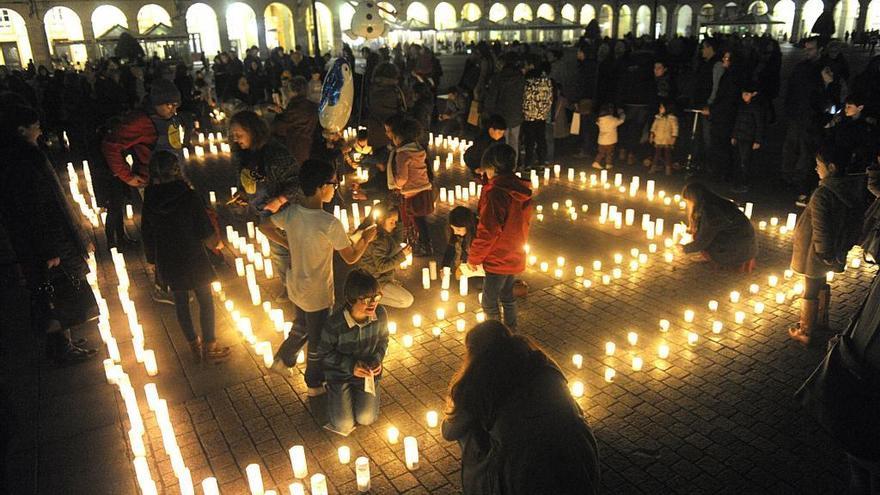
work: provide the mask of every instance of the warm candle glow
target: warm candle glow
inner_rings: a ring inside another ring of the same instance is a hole
[[[730,302],[734,303],[738,303],[739,302],[741,297],[739,292],[737,291],[731,291],[730,296]]]
[[[658,357],[662,359],[666,359],[668,358],[670,353],[670,349],[668,345],[666,344],[660,344],[658,347]]]
[[[252,495],[264,495],[264,488],[259,464],[249,464],[246,468],[246,472],[249,488]]]
[[[314,475],[310,479],[311,495],[328,495],[328,489],[325,475],[319,473]]]
[[[633,371],[641,371],[643,367],[643,358],[642,358],[638,356],[634,356],[632,359],[632,367]]]
[[[760,314],[764,312],[765,306],[763,302],[757,302],[756,304],[755,302],[754,310],[756,314]]]
[[[412,347],[413,343],[413,338],[411,335],[407,334],[402,337],[402,343],[404,347],[408,348]]]
[[[670,328],[670,324],[669,320],[665,319],[661,319],[659,322],[659,325],[662,332],[667,332]]]
[[[695,314],[693,310],[685,310],[684,314],[684,318],[685,322],[690,323],[694,321]]]
[[[628,332],[627,337],[627,339],[630,345],[633,346],[637,345],[638,339],[638,334],[635,332]]]
[[[370,476],[369,459],[366,457],[358,457],[355,462],[356,472],[356,481],[359,492],[363,493],[369,491],[371,483],[370,482]]]
[[[583,382],[579,381],[573,381],[570,386],[570,390],[573,397],[578,398],[582,397],[584,394],[584,386]]]
[[[574,354],[572,357],[572,362],[574,366],[578,369],[581,369],[583,365],[583,356],[580,354]]]
[[[771,287],[776,287],[778,283],[778,277],[774,275],[770,275],[768,278],[768,285]]]
[[[307,466],[304,448],[302,445],[296,445],[289,449],[289,455],[293,471],[295,478],[304,479],[308,474]]]
[[[687,334],[687,338],[688,344],[692,346],[696,345],[696,344],[698,340],[698,334],[697,334],[693,332],[688,332]]]
[[[742,311],[737,311],[735,314],[735,322],[738,324],[742,324],[745,320],[745,313]]]
[[[721,321],[717,320],[714,320],[712,324],[712,332],[716,334],[717,334],[721,333],[723,325]]]
[[[419,461],[418,445],[416,437],[406,436],[403,441],[404,445],[405,460],[406,466],[409,470],[414,470],[418,469]]]
[[[389,426],[386,432],[389,443],[394,444],[398,443],[399,439],[400,432],[397,428],[393,426]]]
[[[351,454],[349,446],[340,446],[338,449],[338,456],[340,464],[347,464],[350,462],[350,458]]]
[[[610,342],[606,342],[605,347],[605,354],[608,356],[613,356],[616,350],[616,344],[613,342],[608,341]]]
[[[437,411],[430,410],[426,414],[426,422],[429,428],[436,428],[439,423],[439,419]]]
[[[605,381],[609,383],[613,382],[614,379],[616,375],[616,371],[612,368],[608,367],[605,368],[604,377]]]
[[[718,301],[714,300],[710,300],[708,303],[708,307],[710,311],[714,312],[718,310],[719,305]]]

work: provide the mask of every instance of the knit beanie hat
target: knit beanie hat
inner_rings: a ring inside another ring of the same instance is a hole
[[[156,106],[169,103],[181,103],[181,96],[180,92],[174,83],[166,79],[160,78],[153,81],[150,92],[150,101],[151,105]]]

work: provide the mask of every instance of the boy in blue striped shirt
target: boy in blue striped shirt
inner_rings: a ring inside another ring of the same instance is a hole
[[[318,348],[319,357],[322,361],[328,396],[328,408],[329,422],[324,428],[344,436],[350,435],[357,424],[370,425],[377,419],[379,407],[379,381],[382,371],[382,363],[388,344],[387,316],[384,308],[378,306],[382,296],[377,279],[364,270],[356,269],[349,273],[344,286],[345,304],[341,311],[335,311],[325,323]]]

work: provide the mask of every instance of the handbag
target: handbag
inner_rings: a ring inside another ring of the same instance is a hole
[[[467,119],[467,123],[473,126],[478,126],[479,122],[480,113],[479,112],[479,102],[475,100],[471,102]]]
[[[865,261],[872,264],[876,264],[880,259],[880,197],[871,204],[865,214],[862,229],[861,238],[858,244],[863,248],[863,257]]]
[[[575,111],[572,116],[569,132],[572,135],[579,135],[580,133],[581,118],[581,114]]]
[[[47,280],[41,288],[46,297],[49,309],[50,318],[58,321],[63,328],[70,328],[97,319],[99,315],[98,303],[89,285],[84,278],[71,275],[62,268],[50,270]]]
[[[829,342],[828,350],[819,365],[796,392],[795,397],[837,443],[848,453],[860,458],[873,461],[880,459],[880,379],[875,371],[863,362],[862,351],[868,347],[877,334],[877,325],[870,325],[871,335],[859,336],[853,335],[858,318],[854,318],[847,331],[832,338]]]

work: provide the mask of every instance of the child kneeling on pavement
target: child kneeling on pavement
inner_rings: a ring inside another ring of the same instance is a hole
[[[356,269],[349,273],[344,286],[345,303],[341,311],[334,312],[325,324],[318,347],[318,353],[322,361],[327,390],[329,423],[324,427],[330,431],[345,436],[349,435],[357,425],[370,425],[378,418],[380,397],[379,382],[383,369],[382,364],[388,345],[387,315],[384,308],[379,306],[382,295],[378,280],[364,270]]]

